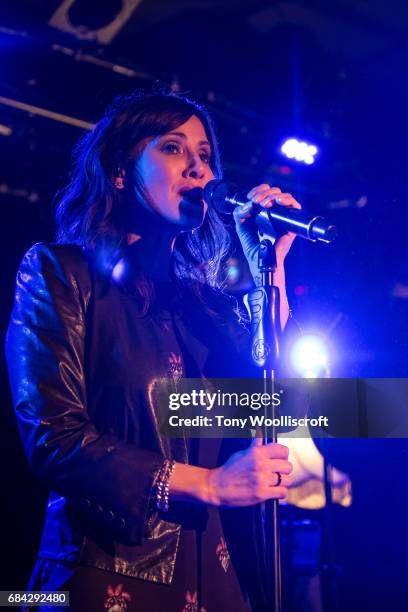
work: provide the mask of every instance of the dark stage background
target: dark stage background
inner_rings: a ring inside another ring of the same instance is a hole
[[[406,376],[408,294],[406,149],[408,141],[406,69],[408,56],[408,5],[402,1],[324,0],[268,2],[244,0],[148,0],[109,1],[17,0],[1,4],[0,17],[0,174],[2,298],[0,312],[2,342],[12,304],[15,273],[24,251],[35,242],[53,239],[53,196],[67,179],[70,152],[86,123],[96,122],[113,96],[159,83],[191,94],[210,108],[218,127],[226,176],[245,187],[266,181],[292,192],[305,207],[331,218],[339,230],[339,239],[332,245],[314,245],[298,238],[288,261],[289,299],[303,328],[326,334],[332,348],[333,376]],[[339,610],[401,611],[407,609],[406,528],[408,446],[405,440],[333,441],[331,455],[335,465],[352,475],[353,503],[350,509],[335,508],[333,518]],[[38,544],[46,494],[29,473],[14,423],[3,360],[1,367],[1,532],[0,589],[24,589]],[[288,136],[299,136],[320,147],[315,164],[308,166],[289,162],[279,152],[280,143]],[[230,289],[239,293],[246,286],[245,268]],[[126,6],[130,9],[128,18],[119,11]]]

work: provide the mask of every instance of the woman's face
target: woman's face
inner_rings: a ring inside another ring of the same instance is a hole
[[[209,180],[214,178],[210,165],[212,151],[203,125],[197,116],[193,115],[190,119],[170,132],[155,138],[149,141],[135,164],[135,170],[143,185],[146,205],[171,223],[190,229],[200,226],[206,214],[207,206],[202,197],[202,192],[196,188],[203,188]]]

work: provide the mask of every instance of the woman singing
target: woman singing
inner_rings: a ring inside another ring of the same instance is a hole
[[[222,263],[228,251],[228,233],[216,212],[203,199],[202,188],[222,171],[212,122],[203,108],[178,94],[138,94],[118,99],[93,130],[81,140],[76,150],[70,182],[60,197],[57,213],[58,239],[56,244],[37,244],[26,253],[18,274],[15,303],[7,338],[8,362],[17,420],[27,456],[35,473],[51,490],[39,555],[30,583],[30,590],[70,592],[71,610],[130,610],[150,612],[267,610],[260,528],[260,501],[285,498],[292,470],[286,446],[243,440],[170,439],[159,434],[154,382],[160,379],[215,377],[236,378],[249,375],[248,333],[231,298],[221,290]],[[300,207],[292,196],[264,183],[248,192],[248,206],[235,216],[237,231],[257,284],[256,256],[258,240],[254,219],[254,205]],[[275,283],[280,287],[282,327],[288,316],[283,264],[294,236],[286,233],[276,244],[277,264]]]

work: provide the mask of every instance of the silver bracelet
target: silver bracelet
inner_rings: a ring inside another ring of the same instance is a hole
[[[165,460],[162,465],[157,476],[155,483],[154,491],[156,506],[159,511],[167,512],[169,508],[169,482],[176,463],[174,460]]]

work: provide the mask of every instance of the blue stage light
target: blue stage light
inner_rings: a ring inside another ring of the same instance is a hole
[[[237,258],[232,257],[227,260],[226,265],[226,269],[227,281],[230,286],[237,284],[241,277],[242,273],[240,262]]]
[[[113,268],[112,273],[112,277],[116,282],[120,282],[125,272],[125,264],[123,259],[120,259]]]
[[[239,267],[235,265],[231,265],[229,266],[228,267],[228,272],[227,270],[228,277],[231,282],[233,282],[237,281],[241,273]]]
[[[281,147],[280,152],[289,159],[290,159],[310,165],[314,163],[318,150],[316,146],[303,141],[299,141],[298,139],[294,138],[290,138],[285,141]]]
[[[330,368],[330,357],[328,348],[322,337],[315,335],[305,335],[295,342],[291,350],[290,357],[293,368],[300,376],[306,378],[328,377]]]

